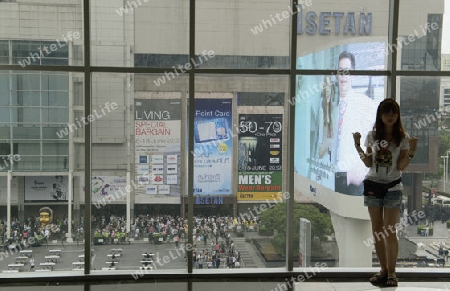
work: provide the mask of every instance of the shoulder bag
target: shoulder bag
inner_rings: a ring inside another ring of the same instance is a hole
[[[399,178],[399,179],[392,182],[386,184],[384,183],[380,183],[376,182],[366,179],[363,181],[364,185],[364,196],[375,197],[378,199],[383,199],[386,195],[388,192],[388,190],[401,182],[401,178]]]

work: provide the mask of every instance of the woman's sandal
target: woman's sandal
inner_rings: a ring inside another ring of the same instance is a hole
[[[396,277],[388,277],[386,281],[386,286],[389,287],[397,287],[398,285],[398,278]]]
[[[381,285],[386,284],[388,278],[387,277],[387,273],[384,273],[381,272],[374,274],[369,280],[370,283],[376,286],[377,286]]]

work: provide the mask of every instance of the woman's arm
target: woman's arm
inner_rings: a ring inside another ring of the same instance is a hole
[[[361,160],[362,160],[366,167],[370,168],[372,165],[372,148],[368,146],[365,154],[362,148],[361,148],[359,144],[355,144],[355,147],[358,152],[359,155]]]
[[[414,152],[410,150],[401,150],[400,153],[399,158],[397,162],[397,169],[401,171],[402,171],[409,165],[410,161],[414,155]]]
[[[400,151],[399,160],[398,158],[397,165],[397,169],[401,171],[402,171],[408,166],[410,161],[414,156],[417,146],[418,138],[414,137],[409,137],[408,140],[409,145],[409,149],[405,149]]]
[[[364,151],[361,147],[360,144],[361,134],[358,132],[354,132],[353,135],[355,146],[356,149],[359,155],[361,160],[362,160],[366,167],[371,167],[372,165],[372,149],[371,147],[367,147],[367,150],[365,154]]]

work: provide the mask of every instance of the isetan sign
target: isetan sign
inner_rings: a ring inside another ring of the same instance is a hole
[[[362,35],[370,35],[372,28],[372,13],[365,13],[361,12],[358,17],[354,12],[320,12],[319,14],[313,11],[310,11],[304,14],[302,9],[298,14],[297,29],[297,33],[300,34],[306,33],[308,35],[315,35],[318,31],[320,35],[339,35],[341,34],[346,35],[350,34],[355,35],[357,34]]]

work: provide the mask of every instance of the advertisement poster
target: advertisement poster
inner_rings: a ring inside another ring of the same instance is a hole
[[[360,132],[362,147],[369,131],[373,128],[378,105],[385,97],[385,76],[361,76],[349,75],[349,70],[385,70],[385,46],[381,41],[371,43],[360,43],[338,46],[319,52],[298,58],[297,67],[322,68],[328,64],[329,69],[339,70],[339,75],[317,76],[299,76],[297,80],[297,87],[296,96],[289,101],[295,108],[295,158],[294,162],[295,172],[336,192],[357,196],[362,195],[363,191],[362,182],[369,169],[362,163],[354,147],[353,132]]]
[[[232,164],[232,99],[196,99],[195,104],[194,127],[194,195],[231,194]]]
[[[100,201],[104,201],[109,203],[114,202],[126,202],[126,192],[125,188],[127,185],[126,176],[92,176],[92,184],[91,188],[92,192],[92,203],[97,203]],[[83,188],[83,194],[84,192],[84,186]]]
[[[25,187],[24,191],[25,195],[25,201],[68,201],[68,176],[25,176]]]
[[[181,174],[180,167],[181,163],[180,159],[181,117],[181,99],[135,99],[135,146],[136,166],[135,173],[137,188],[135,192],[136,203],[141,203],[150,202],[152,198],[161,197],[180,197]]]
[[[282,183],[282,114],[239,114],[239,121],[238,168],[239,171],[238,192],[237,200],[252,200],[281,199]]]

